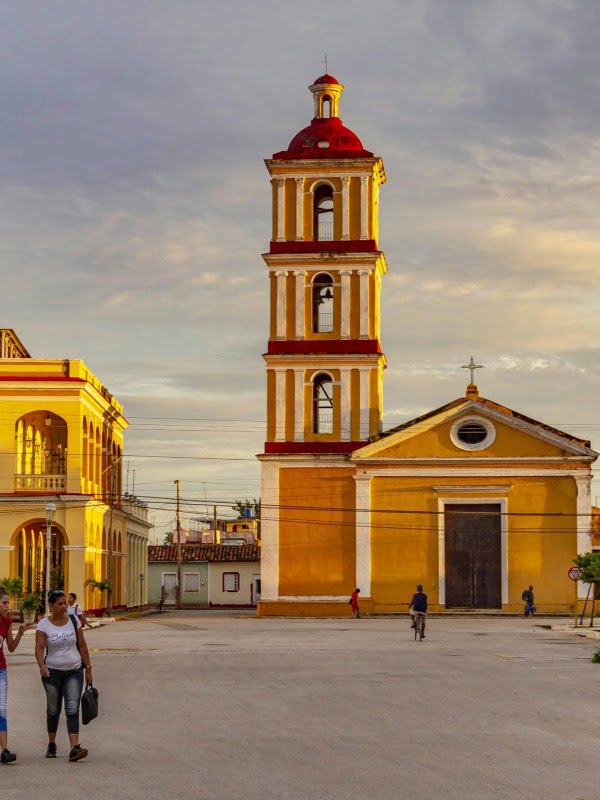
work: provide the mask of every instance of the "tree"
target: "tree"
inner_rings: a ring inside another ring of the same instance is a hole
[[[577,556],[572,562],[582,569],[581,580],[585,583],[592,585],[592,597],[591,610],[590,627],[593,626],[595,611],[595,604],[598,593],[597,587],[600,582],[600,552],[588,552]]]
[[[233,510],[238,512],[240,518],[244,517],[246,509],[250,509],[254,511],[254,517],[260,518],[261,503],[260,499],[249,500],[247,497],[245,501],[239,500],[235,501],[235,503],[232,507]]]
[[[23,588],[23,579],[20,577],[10,578],[6,577],[4,578],[0,578],[0,587],[4,587],[10,596],[20,596],[22,592]]]
[[[260,542],[261,528],[260,518],[261,516],[261,500],[255,498],[251,501],[247,497],[244,501],[240,500],[235,501],[235,503],[232,507],[233,510],[238,512],[240,518],[246,518],[246,509],[250,509],[254,511],[254,517],[257,521],[256,532],[256,537]]]

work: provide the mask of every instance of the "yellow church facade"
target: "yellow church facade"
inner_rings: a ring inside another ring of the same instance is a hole
[[[45,585],[47,506],[55,506],[55,512],[51,523],[50,582],[77,594],[80,604],[86,608],[103,607],[107,602],[106,594],[85,586],[85,580],[111,580],[113,605],[138,605],[144,602],[145,590],[138,575],[146,573],[148,533],[151,527],[146,507],[132,500],[122,501],[122,475],[123,435],[128,425],[121,405],[80,359],[32,359],[12,329],[1,329],[0,337],[0,577],[22,577],[25,593],[43,593]]]
[[[432,610],[479,609],[520,612],[522,589],[534,584],[537,608],[547,612],[567,612],[574,607],[574,588],[566,573],[576,554],[592,550],[591,466],[597,456],[588,443],[482,397],[472,381],[461,398],[392,430],[383,431],[383,377],[386,361],[380,346],[380,293],[387,266],[378,244],[379,187],[386,181],[383,165],[337,117],[342,84],[326,74],[310,85],[316,112],[310,125],[293,138],[288,148],[266,161],[273,187],[273,236],[265,261],[269,272],[271,307],[269,345],[265,354],[267,393],[267,436],[262,456],[261,615],[348,615],[348,596],[358,586],[363,610],[378,613],[405,611],[418,582],[426,587]]]

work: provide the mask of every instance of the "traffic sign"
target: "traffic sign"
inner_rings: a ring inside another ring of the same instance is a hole
[[[573,566],[569,568],[568,573],[569,578],[573,581],[578,581],[580,578],[583,571],[581,567],[577,566]]]

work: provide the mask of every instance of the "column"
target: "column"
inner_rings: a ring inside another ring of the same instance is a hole
[[[369,270],[359,270],[360,278],[360,296],[359,301],[360,323],[360,339],[369,339],[369,276],[372,272]]]
[[[261,501],[262,505],[261,526],[261,600],[266,601],[278,600],[279,558],[279,465],[271,462],[261,462]]]
[[[279,368],[275,370],[276,374],[276,400],[275,404],[276,408],[275,413],[275,441],[285,441],[285,368]]]
[[[141,553],[142,565],[145,578],[144,577],[142,596],[142,601],[145,606],[148,602],[147,596],[148,592],[148,556],[147,539],[143,538],[141,542]]]
[[[133,596],[132,594],[133,588],[132,573],[133,575],[132,554],[132,539],[131,534],[127,533],[127,598],[126,602],[128,607],[133,605]]]
[[[360,430],[359,435],[361,440],[365,440],[369,438],[370,432],[370,397],[369,388],[370,368],[364,368],[360,370],[360,381],[359,385],[360,401]]]
[[[591,474],[589,473],[581,475],[575,475],[575,479],[577,488],[577,553],[580,554],[592,551],[592,531],[591,508]],[[578,584],[578,597],[585,597],[587,590],[586,586],[580,581]]]
[[[304,178],[300,177],[295,178],[296,188],[296,241],[303,241],[303,190]]]
[[[349,368],[343,368],[340,370],[341,418],[341,441],[350,441],[351,437],[351,419],[350,415],[351,405],[351,372]]]
[[[286,333],[286,285],[287,271],[275,271],[277,281],[276,310],[276,339],[285,339]]]
[[[295,391],[294,427],[294,441],[299,442],[304,442],[304,369],[294,369]]]
[[[368,237],[367,233],[368,213],[368,177],[364,175],[361,179],[361,230],[360,239],[365,241]]]
[[[285,178],[276,178],[277,188],[277,237],[276,241],[281,242],[285,241]]]
[[[356,586],[360,589],[362,598],[371,596],[371,558],[370,505],[370,486],[371,476],[360,472],[354,477],[356,490]]]
[[[308,272],[300,270],[292,272],[296,279],[295,284],[295,340],[304,340],[305,320],[305,278]]]
[[[352,272],[351,270],[344,269],[340,270],[341,286],[341,339],[350,339],[350,276]]]
[[[3,576],[10,576],[11,574],[10,566],[11,554],[16,547],[8,545],[4,545],[0,547],[0,574]]]
[[[349,200],[349,188],[350,176],[344,176],[341,178],[342,186],[342,240],[349,240],[349,218],[348,214]]]

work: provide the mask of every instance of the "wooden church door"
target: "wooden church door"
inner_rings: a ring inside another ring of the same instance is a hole
[[[501,520],[499,504],[451,504],[446,506],[444,518],[445,529],[446,607],[469,608],[501,608]]]

